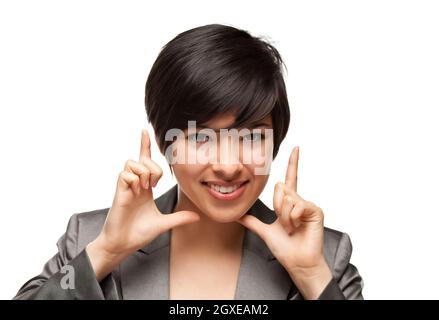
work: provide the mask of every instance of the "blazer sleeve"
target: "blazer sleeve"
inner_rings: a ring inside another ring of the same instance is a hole
[[[46,262],[41,273],[27,281],[18,291],[13,300],[38,300],[45,299],[68,300],[84,299],[93,300],[117,299],[117,291],[115,282],[112,272],[99,282],[97,280],[93,269],[85,248],[78,253],[78,239],[79,221],[78,214],[74,214],[70,219],[66,231],[59,239],[57,243],[58,251],[51,259]]]
[[[321,294],[318,299],[321,300],[342,300],[346,299],[351,300],[363,300],[362,292],[363,286],[363,281],[356,267],[352,264],[350,262],[352,251],[352,245],[349,235],[343,232],[336,251],[334,263],[332,270],[333,270],[333,277]]]

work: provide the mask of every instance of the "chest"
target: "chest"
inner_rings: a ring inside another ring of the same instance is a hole
[[[170,288],[170,299],[189,299],[203,300],[220,299],[234,299],[237,286],[241,262],[241,252],[239,251],[225,255],[205,255],[182,252],[173,252],[171,249],[170,256],[170,275],[169,280]]]

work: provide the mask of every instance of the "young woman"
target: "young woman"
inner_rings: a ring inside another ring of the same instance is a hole
[[[158,199],[154,199],[152,190],[160,180],[163,171],[152,159],[149,133],[142,129],[139,161],[128,160],[118,179],[116,193],[111,207],[72,215],[65,234],[57,242],[59,252],[47,262],[41,274],[25,282],[14,299],[362,299],[363,282],[357,270],[350,262],[352,247],[348,234],[324,227],[322,209],[297,195],[298,147],[292,148],[284,181],[277,183],[273,195],[273,212],[258,199],[267,182],[271,161],[276,155],[289,127],[290,114],[282,70],[283,62],[277,50],[269,43],[242,30],[229,26],[214,24],[191,29],[180,34],[163,47],[150,72],[146,85],[145,102],[148,118],[154,130],[157,144],[167,159],[178,183]]]

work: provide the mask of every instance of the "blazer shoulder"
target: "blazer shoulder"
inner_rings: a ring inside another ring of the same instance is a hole
[[[349,264],[352,252],[352,245],[350,237],[346,232],[344,232],[326,227],[324,229],[324,255],[329,266],[335,275],[343,271],[341,270]]]
[[[75,229],[77,237],[77,253],[79,253],[85,248],[87,244],[94,240],[99,234],[103,226],[109,210],[111,208],[103,208],[90,211],[82,212],[73,214],[69,222],[68,233],[70,229]]]
[[[333,244],[337,244],[343,236],[344,232],[330,228],[329,228],[325,226],[324,229],[324,233],[325,241],[330,241],[332,245]]]
[[[101,208],[103,209],[99,209],[78,213],[73,214],[76,215],[78,220],[81,220],[85,222],[85,221],[91,223],[95,223],[98,221],[102,221],[102,219],[106,220],[105,219],[107,215],[110,208]]]

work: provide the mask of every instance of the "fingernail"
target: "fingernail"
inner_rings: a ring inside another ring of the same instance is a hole
[[[148,189],[149,187],[149,181],[146,181],[145,184],[145,189]]]

